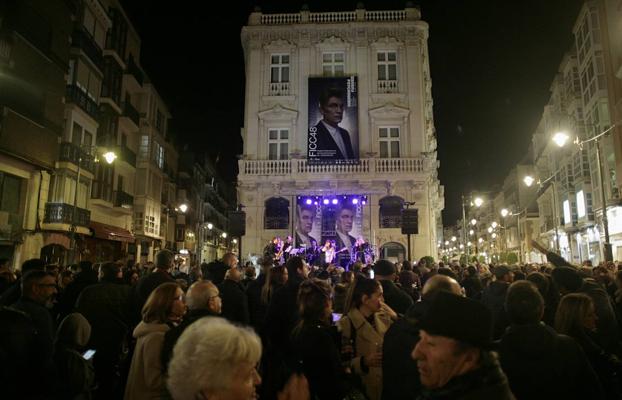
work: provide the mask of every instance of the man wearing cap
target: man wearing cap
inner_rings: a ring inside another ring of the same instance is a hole
[[[514,399],[505,376],[494,354],[490,350],[492,346],[492,316],[490,311],[478,301],[440,290],[430,299],[428,307],[420,322],[420,339],[411,355],[416,361],[423,389],[419,399],[486,399],[505,400]]]
[[[413,299],[404,291],[395,285],[396,272],[396,268],[394,264],[387,260],[383,259],[377,261],[373,267],[375,279],[380,282],[383,288],[383,293],[385,301],[389,306],[399,314],[403,315],[413,303]]]
[[[483,291],[481,300],[483,304],[487,306],[492,313],[494,326],[493,337],[496,340],[502,336],[509,323],[504,307],[505,299],[508,288],[513,281],[513,273],[510,268],[504,265],[497,265],[494,269],[495,280]]]

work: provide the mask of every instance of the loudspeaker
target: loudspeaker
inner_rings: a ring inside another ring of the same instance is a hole
[[[418,209],[402,209],[402,221],[401,230],[402,234],[418,234]]]
[[[245,227],[246,213],[243,211],[231,211],[228,213],[229,221],[229,234],[233,237],[240,237],[245,235]]]

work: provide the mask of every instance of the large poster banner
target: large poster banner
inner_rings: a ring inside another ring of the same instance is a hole
[[[357,164],[359,158],[357,76],[347,77],[319,77],[309,78],[309,113],[307,147],[307,156],[309,164]]]

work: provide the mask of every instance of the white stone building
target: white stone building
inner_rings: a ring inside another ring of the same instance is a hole
[[[419,217],[418,234],[411,236],[412,259],[436,254],[437,222],[444,207],[443,189],[437,177],[436,141],[432,109],[431,81],[427,49],[428,24],[422,21],[419,9],[409,7],[403,10],[373,11],[358,9],[353,11],[316,13],[305,10],[291,14],[264,14],[258,11],[252,13],[241,35],[245,58],[246,80],[245,115],[243,132],[244,152],[239,162],[238,197],[246,212],[246,234],[242,239],[242,257],[259,254],[272,237],[293,235],[298,196],[366,196],[358,232],[373,245],[381,256],[399,259],[406,256],[407,240],[400,228],[403,202],[413,202]],[[309,118],[309,77],[357,76],[358,82],[358,163],[350,165],[313,165],[306,159]],[[283,213],[281,222],[273,225],[274,209],[269,209],[270,204],[278,204],[277,214]]]

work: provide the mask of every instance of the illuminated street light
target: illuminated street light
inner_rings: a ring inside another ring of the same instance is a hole
[[[227,233],[225,232],[224,232],[221,234],[222,238],[226,238],[227,237]]]
[[[209,223],[208,222],[207,227],[210,231],[213,227],[213,224]]]
[[[496,222],[492,222],[491,227],[492,225],[493,230],[494,228],[495,230],[498,225],[498,223]]]
[[[470,236],[474,235],[474,231],[472,228],[469,232],[469,235],[472,235]]]
[[[480,197],[476,197],[474,201],[474,203],[476,207],[480,207],[483,203],[484,202],[482,198]]]
[[[492,237],[494,240],[497,236],[497,234],[496,233],[492,233]]]
[[[475,226],[477,224],[477,220],[475,219],[473,219],[469,222],[471,222],[471,225]]]
[[[489,227],[488,230],[489,233],[492,233],[493,232],[493,228],[491,227]]]
[[[531,187],[535,180],[533,177],[529,176],[525,176],[523,180],[523,181],[527,187]]]
[[[449,245],[449,241],[445,241],[445,246],[448,246]]]
[[[186,212],[188,208],[187,204],[184,203],[182,204],[178,207],[181,212],[184,213]]]
[[[237,244],[237,239],[233,239],[232,242],[233,244]]]
[[[478,240],[478,244],[479,242],[480,244],[484,242],[483,238],[479,238]]]
[[[505,218],[509,213],[508,209],[504,208],[505,209],[502,209],[500,213],[502,217],[504,217]]]
[[[454,242],[458,239],[454,236],[452,236],[451,239],[452,242]]]
[[[110,151],[107,152],[102,155],[108,164],[112,164],[117,157],[117,156],[114,152]]]
[[[560,147],[562,147],[565,145],[569,138],[568,134],[567,134],[564,132],[558,132],[553,136],[552,140]]]

